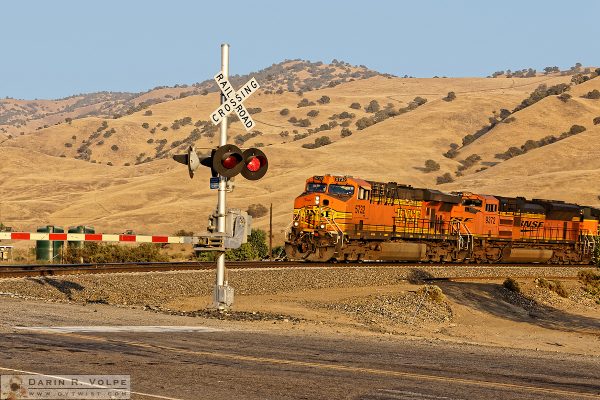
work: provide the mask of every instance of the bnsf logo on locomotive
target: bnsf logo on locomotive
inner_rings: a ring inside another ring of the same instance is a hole
[[[403,219],[410,220],[419,219],[421,215],[421,210],[408,209],[404,209],[400,208],[398,209],[397,210],[397,216],[399,219]]]
[[[532,228],[536,229],[541,228],[543,227],[544,221],[521,221],[521,228]]]

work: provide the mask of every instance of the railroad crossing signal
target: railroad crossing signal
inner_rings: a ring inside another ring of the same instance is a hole
[[[268,169],[268,160],[264,152],[256,148],[250,148],[243,151],[237,146],[231,144],[227,144],[211,151],[211,156],[201,158],[196,154],[194,146],[190,146],[187,153],[173,156],[174,160],[187,165],[190,176],[193,178],[195,170],[201,165],[211,168],[212,177],[222,176],[227,178],[231,178],[241,173],[243,177],[249,180],[257,180],[263,177],[266,173]]]
[[[214,76],[214,79],[221,91],[223,96],[226,100],[211,114],[210,118],[214,125],[218,124],[227,116],[232,112],[235,111],[246,130],[249,131],[254,128],[255,124],[246,108],[244,107],[243,102],[260,87],[255,78],[251,79],[236,92],[233,87],[225,76],[222,71]]]

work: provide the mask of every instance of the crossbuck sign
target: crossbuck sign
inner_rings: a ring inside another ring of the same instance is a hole
[[[243,102],[260,87],[255,78],[251,79],[236,92],[226,77],[220,72],[214,76],[214,79],[226,100],[221,106],[212,113],[210,118],[214,125],[218,124],[227,116],[232,112],[235,111],[246,130],[249,131],[254,128],[255,124],[246,108],[244,107]]]

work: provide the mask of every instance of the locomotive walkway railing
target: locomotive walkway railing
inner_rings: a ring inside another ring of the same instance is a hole
[[[600,243],[600,238],[587,232],[580,234],[581,248],[583,255],[589,255],[594,253],[597,247]]]

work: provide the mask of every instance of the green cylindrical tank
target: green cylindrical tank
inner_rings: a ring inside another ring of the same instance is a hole
[[[95,231],[94,227],[90,226],[86,226],[80,225],[81,226],[77,226],[69,227],[68,232],[69,233],[87,234],[91,234],[95,233]],[[69,241],[68,243],[68,247],[73,248],[83,248],[84,246],[84,242],[82,241]]]
[[[65,243],[61,241],[49,241],[37,240],[36,243],[36,260],[40,261],[44,261],[59,262],[60,260],[61,251]],[[38,233],[64,233],[64,229],[62,227],[52,226],[49,225],[44,227],[39,227],[37,230]]]

